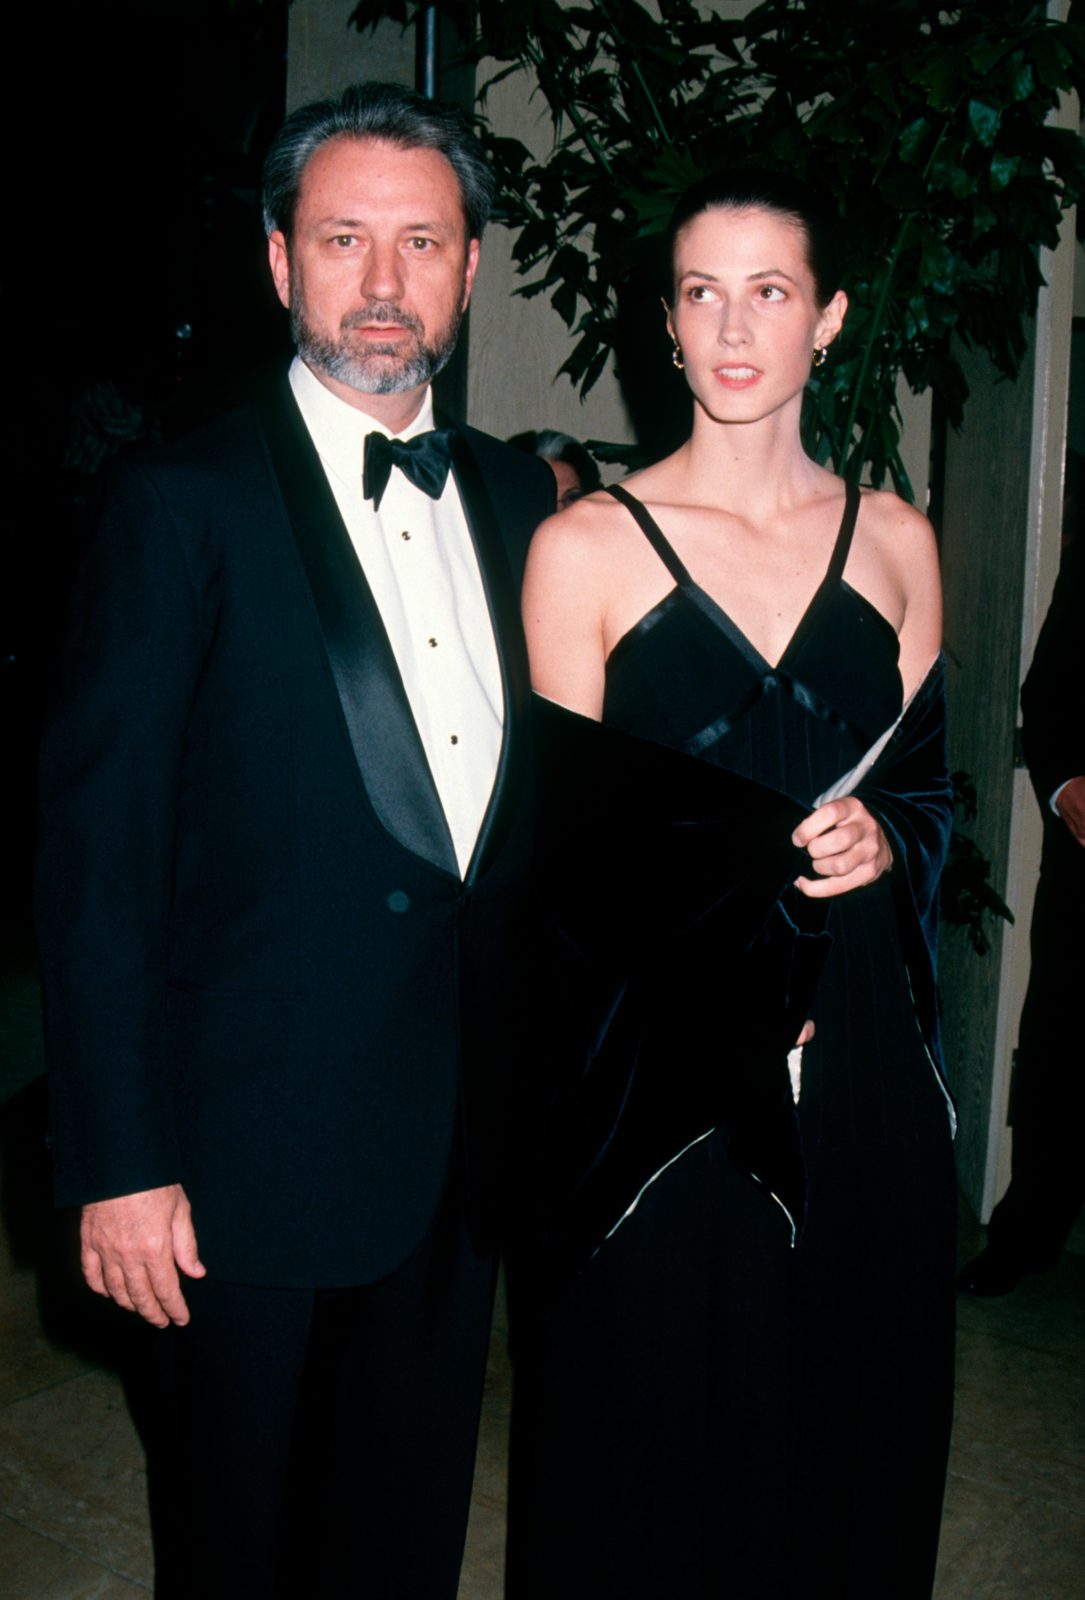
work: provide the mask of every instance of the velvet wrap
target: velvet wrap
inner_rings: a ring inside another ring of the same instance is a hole
[[[794,1240],[805,1213],[805,1174],[787,1057],[810,1010],[832,937],[825,928],[830,902],[804,898],[792,885],[811,863],[790,839],[810,805],[725,769],[592,721],[535,697],[535,725],[541,780],[539,879],[546,917],[547,1004],[535,1037],[546,1101],[540,1108],[540,1161],[531,1181],[526,1232],[545,1279],[560,1280],[583,1265],[634,1207],[645,1186],[696,1141],[719,1128],[732,1161],[777,1200]],[[886,828],[894,853],[893,883],[917,1017],[933,1061],[939,1059],[934,963],[937,882],[948,840],[952,793],[945,773],[943,680],[939,662],[918,690],[880,754],[855,790]]]
[[[947,855],[953,816],[953,791],[947,768],[944,658],[940,655],[911,697],[885,749],[853,790],[883,826],[895,856],[891,878],[900,926],[902,945],[918,1022],[932,1065],[941,1080],[954,1132],[957,1124],[953,1104],[945,1085],[937,990],[938,884]]]

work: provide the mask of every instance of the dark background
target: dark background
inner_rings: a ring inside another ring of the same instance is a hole
[[[7,410],[0,585],[0,921],[23,920],[29,892],[33,755],[39,712],[81,514],[109,460],[150,440],[171,438],[239,400],[290,351],[287,324],[267,276],[257,204],[261,157],[284,112],[288,0],[100,0],[33,7],[5,26],[8,75],[5,122],[7,239],[0,285],[5,313]]]

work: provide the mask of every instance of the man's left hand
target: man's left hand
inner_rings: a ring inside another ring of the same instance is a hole
[[[831,898],[872,883],[892,866],[894,856],[882,827],[860,800],[850,796],[828,802],[806,817],[792,835],[792,842],[799,848],[805,848],[813,863],[817,878],[798,877],[794,883],[809,898]]]

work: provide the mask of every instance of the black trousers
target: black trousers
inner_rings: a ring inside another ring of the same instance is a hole
[[[1085,1118],[1085,1071],[1082,1066],[1080,999],[1085,962],[1085,853],[1060,820],[1045,816],[1041,867],[1030,932],[1031,970],[1021,1019],[1010,1118],[1012,1129],[1012,1182],[990,1218],[988,1244],[1021,1270],[1041,1270],[1054,1265],[1085,1200],[1085,1162],[1082,1158],[1082,1125]]]
[[[260,1288],[206,1280],[185,1283],[192,1316],[186,1329],[150,1330],[158,1404],[148,1445],[158,1600],[349,1600],[455,1600],[468,1514],[496,1264],[471,1246],[458,1183],[409,1260],[386,1280],[364,1287],[316,1290]]]

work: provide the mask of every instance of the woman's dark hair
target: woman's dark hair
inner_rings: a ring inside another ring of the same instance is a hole
[[[349,86],[337,96],[297,108],[286,120],[272,144],[264,165],[262,199],[266,233],[281,230],[290,241],[299,191],[307,163],[322,145],[339,137],[382,140],[404,149],[436,149],[451,164],[459,184],[468,238],[481,238],[491,209],[496,179],[466,116],[455,108],[430,100],[402,85],[380,82],[365,82]]]
[[[513,447],[546,460],[563,462],[574,470],[580,483],[582,493],[587,494],[601,485],[601,475],[597,463],[585,446],[572,436],[550,429],[530,430],[510,437],[507,442]]]
[[[673,292],[673,259],[678,235],[689,222],[709,209],[747,210],[757,208],[775,213],[799,225],[805,235],[807,260],[813,277],[818,305],[824,308],[840,286],[838,242],[840,223],[837,211],[823,195],[787,174],[749,167],[735,167],[713,172],[690,187],[677,201],[665,235],[668,282],[668,302]]]

